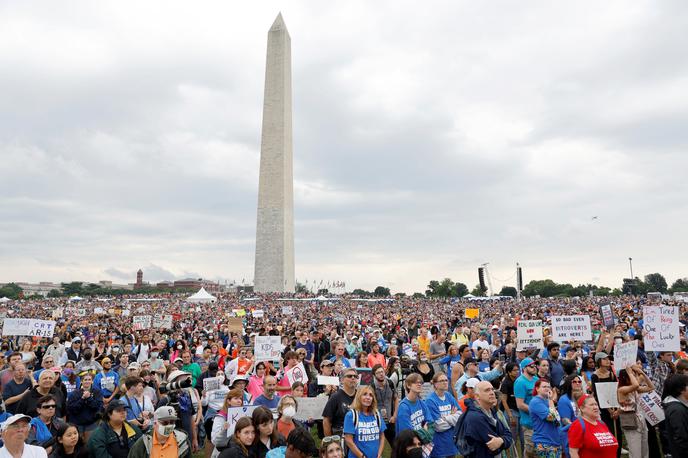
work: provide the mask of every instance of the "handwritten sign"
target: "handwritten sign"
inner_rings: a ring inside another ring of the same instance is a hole
[[[619,407],[618,399],[617,394],[618,382],[603,382],[595,384],[595,388],[600,408],[614,408]]]
[[[229,407],[227,410],[227,417],[226,421],[228,425],[227,433],[227,437],[232,437],[237,423],[240,418],[247,417],[251,417],[252,413],[259,406],[251,405],[246,406],[238,407]]]
[[[600,314],[602,318],[603,325],[608,329],[612,328],[615,324],[615,320],[614,313],[612,308],[610,304],[600,305]]]
[[[285,372],[285,376],[287,377],[290,386],[296,382],[300,382],[304,384],[308,384],[308,376],[305,368],[303,364],[304,363],[300,363]]]
[[[106,310],[104,308],[100,307],[96,307],[94,310],[94,314],[98,315],[102,315],[106,314]]]
[[[77,309],[76,311],[76,315],[80,317],[82,317],[86,316],[86,310],[84,309]]]
[[[665,419],[665,414],[661,403],[661,399],[655,391],[647,393],[639,394],[638,405],[643,416],[653,427]]]
[[[644,306],[643,311],[644,329],[646,333],[644,337],[644,346],[646,351],[680,351],[680,345],[679,322],[678,316],[679,308],[671,306]]]
[[[5,318],[3,322],[3,327],[2,336],[28,336],[49,337],[53,337],[55,326],[55,321],[31,319],[27,319]]]
[[[232,318],[228,318],[228,328],[229,332],[239,334],[241,334],[243,329],[243,318],[239,317],[230,317]]]
[[[551,326],[552,332],[552,337],[555,342],[582,341],[592,341],[592,336],[590,319],[589,315],[575,315],[573,316],[552,316]]]
[[[292,306],[283,306],[282,309],[282,314],[285,315],[291,315],[293,314],[293,310]]]
[[[320,385],[326,385],[339,386],[340,382],[338,377],[334,376],[330,376],[318,375],[317,378],[317,384]]]
[[[255,336],[254,353],[254,357],[255,361],[276,361],[280,359],[281,351],[282,348],[280,336]]]
[[[64,312],[63,308],[57,308],[52,311],[52,318],[54,319],[63,318]]]
[[[618,345],[614,344],[614,366],[617,373],[622,369],[626,369],[634,364],[635,364],[637,358],[638,344],[637,339],[629,342]]]
[[[252,316],[255,318],[263,318],[264,316],[264,310],[255,310],[252,312]]]
[[[153,316],[152,325],[153,328],[157,329],[161,328],[166,329],[172,329],[173,325],[173,315],[163,315],[157,314]]]
[[[480,310],[476,308],[468,308],[466,309],[465,310],[465,318],[470,319],[475,319],[479,318],[479,312]]]
[[[143,330],[151,328],[151,323],[152,319],[150,315],[139,315],[137,316],[133,316],[132,326],[134,331],[139,330]]]
[[[203,381],[203,389],[207,392],[214,390],[220,389],[221,385],[222,385],[223,379],[222,377],[208,377],[210,378],[205,378]]]
[[[519,320],[517,324],[517,350],[538,349],[544,348],[543,339],[543,329],[541,320]]]
[[[297,398],[298,407],[295,419],[301,421],[316,420],[320,420],[323,418],[322,414],[329,397],[325,396],[320,396],[316,397],[307,397]]]

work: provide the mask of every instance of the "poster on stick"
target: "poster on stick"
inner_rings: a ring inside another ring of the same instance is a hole
[[[617,394],[618,382],[602,382],[595,385],[596,390],[600,408],[614,408],[619,407],[618,399]]]
[[[635,364],[637,358],[638,344],[637,339],[629,342],[618,345],[614,344],[614,365],[617,375],[621,369],[626,369],[634,364]]]
[[[3,327],[2,336],[26,336],[49,337],[53,337],[55,326],[55,321],[46,320],[14,318],[5,318],[3,321]]]
[[[291,387],[295,382],[300,382],[304,384],[304,385],[308,383],[308,377],[307,372],[303,363],[300,363],[285,372],[285,375],[287,378]]]
[[[645,351],[680,351],[679,317],[678,314],[680,308],[671,306],[643,306],[643,328],[645,332],[644,339],[644,345]]]
[[[517,350],[540,349],[544,348],[543,341],[543,329],[541,320],[519,320],[517,326]]]
[[[254,357],[255,361],[279,361],[281,354],[282,345],[281,345],[281,336],[255,336],[254,353]]]
[[[572,316],[552,316],[551,325],[553,341],[560,343],[574,341],[592,341],[592,330],[589,315],[574,315]]]
[[[475,319],[479,318],[479,312],[480,310],[476,308],[468,308],[466,309],[465,310],[465,318],[470,319]]]
[[[615,318],[613,310],[611,305],[607,304],[600,306],[600,315],[602,318],[603,325],[608,329],[614,328],[615,322]]]
[[[654,391],[647,393],[639,394],[638,404],[640,411],[643,416],[653,427],[665,419],[665,415],[659,395]]]
[[[150,329],[151,325],[152,317],[149,315],[136,315],[138,316],[133,316],[132,325],[134,331],[141,330]]]

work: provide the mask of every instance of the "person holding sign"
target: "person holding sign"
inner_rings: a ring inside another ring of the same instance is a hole
[[[351,406],[351,410],[345,416],[343,432],[348,451],[348,458],[380,458],[384,448],[385,441],[383,433],[386,429],[386,425],[378,411],[376,398],[372,387],[364,386],[359,389]]]
[[[591,381],[592,391],[596,401],[596,408],[599,409],[599,397],[597,391],[597,385],[600,383],[617,382],[617,379],[611,367],[611,363],[608,354],[599,350],[595,355],[595,363],[597,368],[591,377]],[[622,437],[621,426],[619,422],[619,411],[615,408],[608,408],[601,410],[600,418],[606,425],[608,430],[614,433],[619,444],[622,443]],[[617,457],[620,457],[620,448],[617,452]],[[568,439],[571,440],[570,434]]]
[[[648,447],[648,430],[644,419],[638,409],[638,394],[650,392],[654,390],[654,385],[647,375],[643,372],[641,364],[637,363],[620,371],[618,376],[619,382],[617,390],[617,395],[620,407],[620,422],[625,436],[630,457],[633,458],[640,458],[648,456],[649,452]]]
[[[607,426],[601,419],[600,414],[600,409],[594,397],[590,395],[584,395],[578,399],[578,405],[581,412],[581,416],[571,424],[568,434],[569,442],[569,450],[571,458],[613,458],[617,456],[617,452],[619,448],[619,444],[616,439]]]

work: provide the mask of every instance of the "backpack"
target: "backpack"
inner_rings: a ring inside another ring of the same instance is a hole
[[[582,417],[583,416],[580,416],[576,419],[580,422],[582,429],[583,434],[585,434],[586,427],[585,426],[585,422]]]
[[[466,412],[460,416],[455,427],[454,434],[454,442],[457,448],[460,455],[465,457],[471,455],[475,452],[475,447],[467,442],[465,433],[466,431]]]
[[[353,415],[354,429],[358,428],[359,415],[357,410],[353,409],[351,409],[351,411]],[[376,410],[374,414],[378,427],[379,428],[381,428],[381,420],[380,416],[379,411]]]

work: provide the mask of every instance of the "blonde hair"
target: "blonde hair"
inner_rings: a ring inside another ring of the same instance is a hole
[[[377,402],[376,398],[375,393],[372,387],[368,385],[360,386],[357,392],[354,400],[350,408],[358,411],[362,412],[364,408],[363,408],[361,400],[362,395],[366,392],[369,392],[372,396],[372,403],[370,407],[371,412],[377,412]]]

